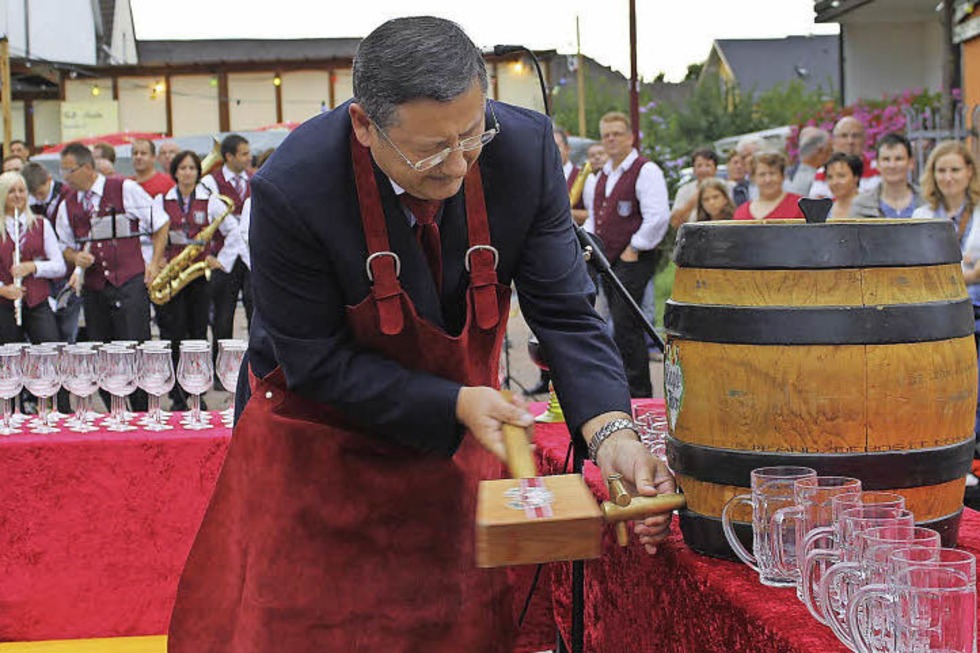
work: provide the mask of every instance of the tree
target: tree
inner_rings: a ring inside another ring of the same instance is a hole
[[[628,87],[626,83],[617,84],[603,77],[596,76],[586,80],[585,91],[585,105],[587,136],[594,139],[599,139],[598,125],[600,117],[610,111],[622,111],[629,106]],[[555,123],[567,130],[572,134],[578,134],[578,107],[577,88],[573,82],[558,87],[560,90],[552,95],[552,115]]]
[[[697,81],[699,78],[704,67],[704,62],[700,63],[693,63],[688,65],[687,70],[684,81]]]

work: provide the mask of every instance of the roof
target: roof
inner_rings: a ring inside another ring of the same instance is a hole
[[[791,36],[780,39],[715,40],[713,47],[730,68],[740,88],[762,93],[781,83],[787,83],[793,80],[803,81],[809,90],[815,90],[819,87],[835,95],[840,87],[839,50],[839,35],[816,35],[811,36]]]
[[[162,64],[188,64],[204,62],[262,62],[343,59],[352,59],[361,38],[322,38],[318,39],[240,39],[218,40],[167,40],[153,41],[141,40],[137,41],[138,59],[141,65]]]

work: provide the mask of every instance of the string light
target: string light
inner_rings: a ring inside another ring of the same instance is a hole
[[[100,95],[101,91],[100,87],[96,84],[92,86],[91,90],[91,94],[96,97]]]
[[[273,77],[273,85],[277,87],[281,86],[282,81],[280,76],[278,74]]]

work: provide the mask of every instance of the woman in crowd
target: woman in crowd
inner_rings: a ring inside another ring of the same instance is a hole
[[[51,289],[49,280],[64,277],[66,265],[51,223],[42,217],[35,216],[29,209],[26,182],[18,172],[0,173],[0,204],[4,209],[4,229],[0,230],[0,343],[23,342],[25,332],[34,343],[59,341],[59,334],[53,311],[48,301]],[[15,265],[15,233],[19,238],[20,263]],[[16,325],[15,304],[20,299],[21,326]],[[15,283],[15,278],[21,278],[20,288]]]
[[[729,194],[729,187],[723,180],[715,178],[708,178],[701,182],[697,197],[697,221],[731,220],[737,208]]]
[[[863,162],[859,156],[838,152],[829,158],[825,168],[827,183],[835,202],[827,219],[841,219],[852,217],[853,213],[852,207],[855,199],[859,193],[859,185],[863,172]]]
[[[955,224],[963,253],[963,270],[968,292],[973,303],[975,319],[980,318],[980,229],[975,228],[980,220],[980,181],[975,160],[969,149],[960,141],[946,141],[937,145],[930,154],[920,181],[922,196],[926,204],[915,210],[912,218],[931,218],[951,220]],[[978,478],[972,474],[967,474],[967,487],[978,486]],[[980,401],[978,401],[976,432],[980,424]],[[975,338],[980,345],[980,329],[975,329]]]
[[[799,195],[785,192],[783,186],[785,175],[786,159],[784,155],[778,152],[759,152],[754,157],[752,168],[752,180],[758,189],[759,198],[743,204],[736,209],[733,220],[793,219],[803,219],[804,217],[798,205]]]
[[[167,192],[154,198],[154,214],[169,217],[169,240],[166,251],[166,259],[170,261],[181,253],[189,243],[197,239],[199,233],[226,211],[226,206],[201,183],[201,160],[193,151],[182,151],[171,160],[170,175],[177,184]],[[189,283],[166,303],[156,307],[161,339],[172,341],[172,350],[176,365],[180,342],[189,339],[206,340],[210,301],[207,281],[203,275]],[[228,240],[240,238],[237,221],[231,214],[220,225],[218,231],[194,262],[205,261],[209,269],[230,269],[231,262],[222,262],[223,245]],[[175,410],[186,410],[186,398],[176,385],[172,395]]]

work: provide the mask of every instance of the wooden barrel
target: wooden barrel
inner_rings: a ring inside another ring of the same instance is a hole
[[[687,498],[688,509],[681,514],[681,528],[689,546],[710,556],[733,557],[719,524],[722,507],[731,496],[749,491],[751,469],[773,465],[807,465],[822,474],[860,477],[864,488],[901,492],[919,523],[941,531],[945,545],[955,544],[963,502],[964,480],[972,462],[977,391],[977,362],[973,311],[960,267],[961,255],[952,223],[938,220],[869,220],[821,224],[689,223],[680,230],[675,257],[678,268],[665,319],[668,337],[664,372],[669,424],[668,459]],[[751,543],[751,514],[741,513],[736,528],[744,542]]]

